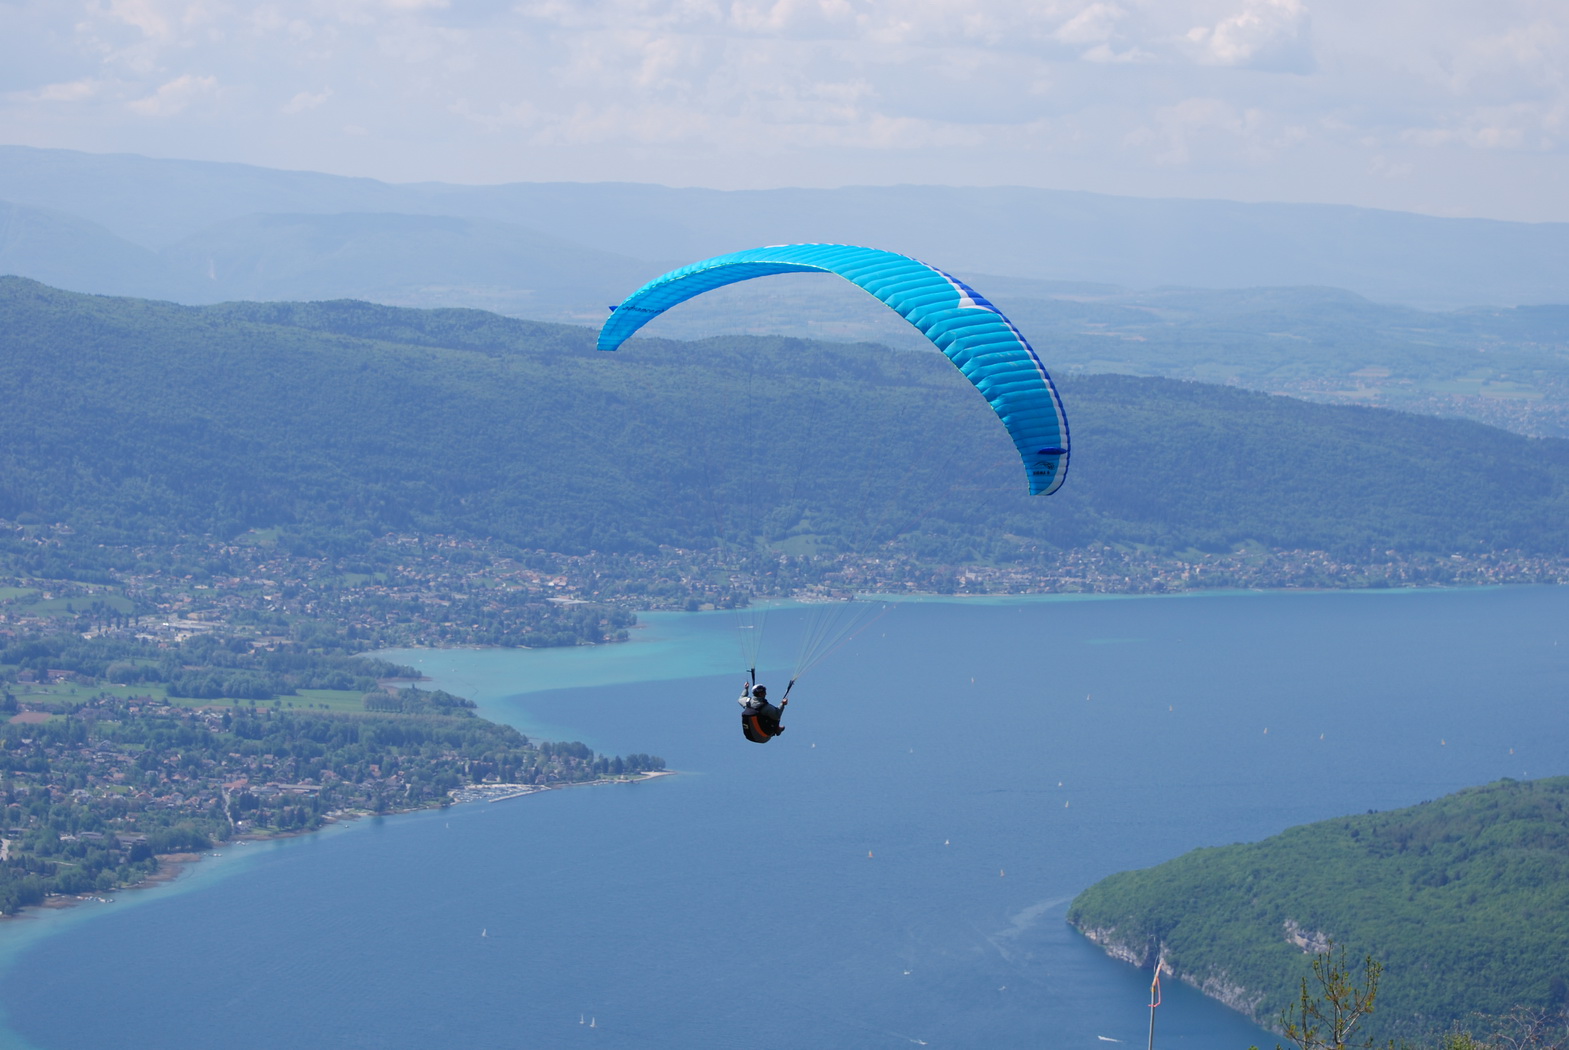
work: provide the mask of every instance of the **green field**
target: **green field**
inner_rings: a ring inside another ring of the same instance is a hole
[[[285,706],[303,707],[321,709],[338,712],[356,712],[364,710],[362,703],[363,694],[357,691],[314,689],[300,689],[296,697],[282,697]]]
[[[86,611],[95,603],[100,603],[116,612],[128,615],[135,611],[135,604],[120,594],[102,593],[83,597],[56,598],[20,603],[22,608],[33,615],[42,616],[69,615]]]
[[[14,682],[6,685],[19,703],[31,708],[68,711],[90,700],[105,696],[123,699],[143,697],[185,708],[213,707],[224,708],[252,705],[267,707],[322,710],[341,713],[363,712],[363,693],[357,690],[304,689],[269,700],[256,701],[232,698],[198,698],[169,696],[164,684],[152,682],[129,685],[103,684]]]

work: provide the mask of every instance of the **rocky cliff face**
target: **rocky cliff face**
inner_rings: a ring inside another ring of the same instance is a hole
[[[1079,928],[1079,932],[1098,945],[1110,956],[1140,968],[1152,968],[1159,957],[1160,946],[1154,938],[1146,938],[1141,945],[1136,945],[1120,935],[1120,931],[1115,928]]]
[[[1153,969],[1158,961],[1163,975],[1170,976],[1197,989],[1202,993],[1243,1014],[1257,1023],[1269,1025],[1273,1019],[1260,1017],[1259,1009],[1265,998],[1264,992],[1251,990],[1235,982],[1225,970],[1214,970],[1201,974],[1185,971],[1180,967],[1180,960],[1174,960],[1166,956],[1163,944],[1151,936],[1128,936],[1116,928],[1095,928],[1077,927],[1082,934],[1105,951],[1111,957],[1138,967]]]
[[[1289,918],[1284,921],[1285,935],[1287,940],[1309,954],[1319,954],[1329,950],[1331,943],[1329,935],[1322,931],[1307,931],[1294,920]]]
[[[1265,993],[1253,991],[1233,982],[1226,971],[1216,971],[1197,981],[1192,974],[1177,973],[1177,978],[1197,988],[1204,994],[1245,1015],[1256,1023],[1274,1028],[1274,1019],[1260,1016],[1259,1008],[1265,998]]]

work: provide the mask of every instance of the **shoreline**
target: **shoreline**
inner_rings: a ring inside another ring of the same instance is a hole
[[[152,888],[174,881],[189,867],[207,856],[206,852],[185,852],[181,853],[156,855],[158,867],[143,879],[105,891],[79,894],[50,894],[37,904],[24,907],[14,914],[0,916],[0,925],[28,918],[33,909],[60,911],[87,903],[116,903],[116,897],[104,895]],[[230,843],[239,841],[231,838]]]
[[[0,929],[7,921],[30,917],[36,910],[61,911],[90,903],[113,903],[117,894],[168,885],[223,847],[313,835],[335,824],[352,822],[367,816],[395,816],[481,801],[489,804],[563,788],[639,782],[677,774],[675,770],[659,770],[630,775],[549,785],[483,784],[453,790],[447,801],[378,813],[367,810],[343,810],[324,814],[321,827],[274,833],[244,832],[214,844],[213,850],[157,855],[157,868],[139,881],[96,892],[51,895],[10,915],[0,915]],[[1550,583],[1520,584],[1490,582],[1421,584],[1387,587],[1200,587],[1163,593],[1117,592],[1045,592],[1009,594],[909,592],[903,593],[863,592],[846,599],[775,597],[760,599],[753,608],[764,609],[807,608],[837,601],[993,605],[1150,599],[1256,597],[1279,594],[1412,596],[1437,592],[1459,593],[1507,589],[1517,586],[1556,586]],[[542,652],[560,648],[598,650],[615,649],[622,643],[609,641],[587,646],[559,647],[486,646],[466,644],[406,647],[427,652],[520,649]],[[683,610],[642,610],[643,615],[678,617],[730,614],[735,611],[706,609],[694,613]],[[642,620],[635,627],[647,631],[653,624]],[[432,681],[431,676],[423,674],[413,681]]]
[[[203,860],[216,856],[222,847],[306,837],[326,830],[330,826],[350,823],[368,817],[392,817],[480,802],[495,803],[525,796],[573,788],[635,783],[676,775],[679,771],[665,769],[554,785],[489,784],[454,789],[445,805],[440,803],[378,813],[366,810],[341,810],[326,814],[320,827],[269,834],[246,832],[214,844],[213,850],[156,855],[158,867],[143,879],[104,891],[78,894],[50,894],[37,904],[25,906],[12,915],[0,915],[0,930],[7,924],[32,917],[37,910],[60,912],[87,903],[116,903],[116,894],[147,890],[172,883]],[[457,797],[475,791],[504,789],[507,793],[490,797],[488,793],[477,793],[468,798]]]

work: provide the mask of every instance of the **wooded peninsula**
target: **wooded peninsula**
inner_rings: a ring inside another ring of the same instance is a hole
[[[1337,944],[1355,960],[1371,955],[1385,970],[1375,1009],[1364,1020],[1355,1045],[1383,1045],[1388,1038],[1432,1043],[1458,1023],[1483,1028],[1522,1008],[1561,1020],[1569,1008],[1569,963],[1561,948],[1569,937],[1569,776],[1531,781],[1504,780],[1398,810],[1345,817],[1290,829],[1261,842],[1195,850],[1160,866],[1110,876],[1081,893],[1070,906],[1068,921],[1116,958],[1150,968],[1162,957],[1169,973],[1268,1026],[1295,1003],[1314,956]],[[1546,1042],[1512,1042],[1516,1046],[1562,1045]]]
[[[302,651],[223,652],[210,634],[184,646],[60,635],[11,643],[0,650],[0,779],[0,911],[8,915],[52,897],[105,893],[143,881],[159,870],[161,856],[197,853],[237,837],[263,837],[316,830],[332,819],[449,805],[479,791],[518,794],[573,784],[627,779],[664,769],[664,760],[652,755],[598,756],[581,743],[533,742],[513,728],[474,716],[470,700],[411,684],[417,672],[379,659]]]

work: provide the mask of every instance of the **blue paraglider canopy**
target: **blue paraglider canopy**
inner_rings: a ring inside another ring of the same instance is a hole
[[[985,397],[1013,439],[1027,472],[1031,494],[1052,494],[1064,483],[1069,459],[1069,431],[1061,400],[1051,379],[1032,347],[1002,312],[965,283],[940,270],[906,256],[867,247],[825,244],[798,244],[757,248],[703,260],[664,274],[640,288],[613,310],[598,338],[598,349],[613,351],[640,328],[671,307],[715,288],[763,276],[795,272],[831,272],[856,284],[905,318],[933,343]]]

